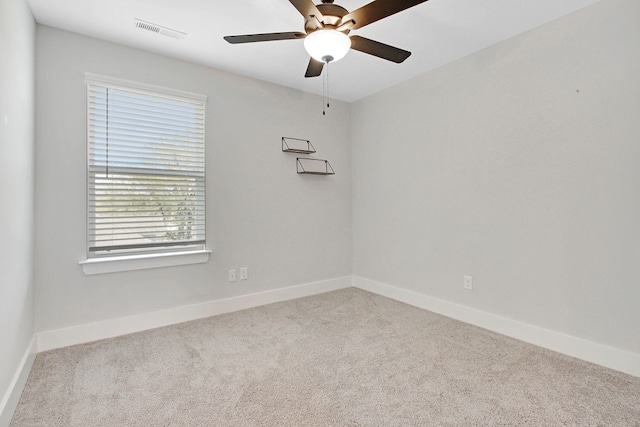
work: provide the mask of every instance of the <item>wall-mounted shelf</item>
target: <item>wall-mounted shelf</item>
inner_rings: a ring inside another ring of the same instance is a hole
[[[302,158],[297,158],[296,161],[297,173],[300,174],[325,175],[334,175],[335,172],[328,161],[324,159]]]
[[[282,151],[284,152],[302,154],[312,154],[316,152],[315,148],[309,140],[287,137],[282,137]]]

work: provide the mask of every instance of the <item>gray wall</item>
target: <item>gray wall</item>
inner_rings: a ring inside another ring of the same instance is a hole
[[[640,354],[640,190],[640,48],[640,3],[636,0],[606,0],[552,23],[479,52],[363,100],[352,105],[354,271],[356,275]],[[471,292],[463,290],[463,275],[473,275],[475,288]]]
[[[0,5],[0,50],[2,57],[0,61],[0,276],[0,402],[2,401],[33,334],[33,200],[34,195],[33,162],[34,138],[34,46],[35,24],[26,2],[22,0],[1,0]]]
[[[351,222],[350,105],[334,101],[326,117],[322,115],[321,97],[244,78],[157,55],[38,25],[36,79],[37,97],[36,188],[36,330],[41,331],[103,320],[350,275],[351,271]],[[86,276],[77,262],[85,259],[86,127],[84,71],[208,95],[206,126],[208,222],[207,239],[213,252],[209,263],[194,265]],[[328,158],[338,174],[331,177],[300,176],[295,173],[295,155],[281,153],[281,136],[310,138],[318,150],[317,157]],[[249,267],[249,281],[227,283],[227,269]]]

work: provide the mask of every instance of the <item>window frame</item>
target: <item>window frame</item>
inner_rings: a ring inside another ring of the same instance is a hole
[[[85,216],[86,223],[85,236],[85,247],[86,259],[79,262],[86,274],[95,274],[178,265],[207,262],[211,251],[207,250],[206,195],[206,108],[207,96],[199,94],[143,83],[96,74],[86,72],[84,76],[86,95],[86,135],[85,146],[87,151],[86,162],[86,193]],[[90,251],[91,240],[90,231],[91,218],[90,159],[90,127],[89,123],[90,105],[90,89],[91,85],[123,90],[150,96],[201,104],[203,115],[203,148],[202,159],[204,163],[203,190],[204,214],[203,236],[204,240],[200,243],[186,243],[172,246],[168,245],[145,249],[132,249],[121,251],[106,251],[102,252]]]

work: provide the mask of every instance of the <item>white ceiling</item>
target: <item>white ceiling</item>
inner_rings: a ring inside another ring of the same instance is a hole
[[[246,76],[318,94],[322,93],[322,77],[304,79],[308,58],[301,40],[293,40],[233,45],[223,41],[223,36],[232,35],[303,30],[303,18],[288,0],[28,0],[38,23],[158,53]],[[412,54],[403,64],[396,64],[352,50],[343,60],[330,65],[330,97],[349,102],[354,101],[582,8],[601,0],[432,0],[352,32],[411,52]],[[135,18],[188,33],[182,41],[135,28]],[[335,0],[338,4],[351,11],[365,5],[370,0]]]

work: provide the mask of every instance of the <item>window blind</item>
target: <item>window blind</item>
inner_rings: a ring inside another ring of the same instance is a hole
[[[90,256],[154,251],[199,246],[205,245],[205,174],[204,115],[206,98],[194,99],[92,80],[87,82],[88,126],[88,247]]]

